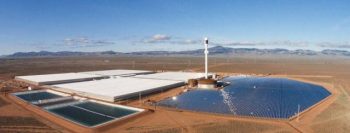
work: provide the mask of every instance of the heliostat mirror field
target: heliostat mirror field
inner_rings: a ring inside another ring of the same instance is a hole
[[[329,96],[331,93],[321,86],[303,82],[281,78],[254,77],[246,76],[238,76],[236,77],[229,77],[222,80],[225,82],[230,82],[231,84],[220,90],[196,89],[182,94],[173,98],[169,98],[159,102],[158,104],[162,106],[172,107],[180,109],[204,112],[217,113],[222,114],[242,116],[283,119],[287,119],[308,108],[314,105]]]

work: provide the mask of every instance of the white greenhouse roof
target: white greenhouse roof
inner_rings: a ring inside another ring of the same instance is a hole
[[[130,75],[145,74],[154,73],[150,71],[138,70],[126,70],[118,69],[116,70],[110,70],[94,71],[81,72],[79,73],[88,74],[96,75],[109,76],[117,76]]]
[[[142,95],[153,92],[163,90],[174,88],[184,85],[184,83],[180,81],[161,80],[149,79],[134,78],[126,77],[120,77],[118,78],[105,79],[99,80],[82,82],[53,85],[52,89],[63,92],[70,93],[74,93],[78,95],[108,101],[113,102],[118,100],[130,98],[139,96],[140,92]]]
[[[81,81],[91,80],[95,78],[102,78],[102,76],[97,75],[93,75],[78,73],[61,73],[59,74],[52,74],[38,75],[20,76],[16,76],[16,78],[14,79],[18,80],[33,84],[38,85],[59,84],[60,83],[74,82]]]
[[[155,79],[168,80],[181,81],[186,82],[190,79],[198,79],[206,77],[204,73],[186,72],[161,72],[163,73],[158,73],[143,75],[138,75],[134,77],[138,78]],[[210,77],[213,74],[209,74]]]

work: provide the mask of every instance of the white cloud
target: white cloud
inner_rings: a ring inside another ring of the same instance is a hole
[[[325,42],[297,41],[287,40],[265,41],[243,41],[221,40],[217,40],[214,39],[210,40],[210,45],[219,46],[230,46],[237,47],[258,48],[281,48],[302,49],[339,49],[343,48],[350,49],[350,42]],[[180,37],[175,37],[163,34],[157,34],[155,35],[154,35],[138,41],[132,41],[133,46],[134,45],[141,44],[163,44],[184,45],[201,45],[203,40],[200,38],[194,39],[193,37],[192,39]]]
[[[165,42],[171,40],[171,36],[163,34],[156,34],[151,37],[146,39],[144,39],[141,41],[144,43],[156,43]]]
[[[181,45],[186,44],[184,45],[197,44],[201,44],[201,40],[186,39],[176,39],[175,41],[175,39],[168,42],[171,44],[176,44]]]
[[[154,41],[155,40],[159,41],[170,40],[171,38],[171,37],[167,35],[163,34],[157,34],[152,37]]]
[[[221,41],[215,42],[214,42],[211,44],[218,45],[235,46],[280,46],[297,47],[305,47],[309,45],[310,43],[311,42],[303,41],[293,41],[286,40],[282,41],[249,41],[225,41],[219,42]]]
[[[67,38],[63,40],[63,41],[66,46],[73,47],[92,47],[103,46],[108,45],[115,44],[115,42],[104,40],[96,40],[90,39],[86,37],[79,37],[77,38]]]
[[[148,38],[144,39],[138,42],[150,44],[155,44],[159,43],[164,44],[179,44],[177,45],[186,44],[200,44],[200,40],[196,39],[186,39],[179,37],[173,37],[168,35],[162,34],[156,34]]]

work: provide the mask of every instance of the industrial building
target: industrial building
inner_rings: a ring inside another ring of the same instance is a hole
[[[184,85],[184,82],[180,81],[163,80],[151,79],[146,79],[126,77],[120,77],[116,78],[107,79],[91,81],[63,84],[53,85],[52,89],[55,90],[68,93],[73,93],[77,95],[91,98],[96,99],[105,100],[103,101],[113,102],[142,95],[148,94],[154,92],[165,90],[178,87]]]
[[[52,74],[38,75],[20,76],[16,76],[15,78],[16,80],[25,82],[30,84],[37,85],[48,85],[57,84],[74,82],[85,81],[96,79],[100,79],[104,77],[104,76],[99,75],[95,75],[78,73],[61,73],[59,74]]]
[[[155,73],[151,71],[137,70],[126,70],[120,69],[118,70],[110,70],[94,71],[90,71],[73,73],[69,73],[51,74],[38,75],[20,76],[16,76],[15,78],[16,80],[26,82],[35,85],[48,85],[57,84],[68,83],[86,81],[97,79],[107,78],[111,76],[134,76],[140,74],[146,74]]]
[[[35,85],[50,85],[46,87],[56,91],[63,92],[80,96],[111,102],[122,100],[152,93],[166,90],[182,86],[186,84],[189,79],[198,79],[206,77],[204,73],[186,72],[169,72],[155,73],[151,71],[135,70],[106,70],[102,71],[93,71],[72,73],[52,74],[42,75],[20,76],[16,77],[16,79],[22,81]]]
[[[135,78],[153,79],[166,80],[178,81],[182,81],[186,83],[187,83],[189,79],[200,79],[205,77],[205,75],[204,73],[186,72],[161,72],[163,73],[158,73],[143,75],[136,75]],[[207,75],[211,76],[214,74],[209,74]]]
[[[78,73],[87,74],[93,75],[108,76],[125,76],[123,77],[129,76],[133,76],[141,74],[148,74],[155,73],[151,71],[139,70],[125,70],[119,69],[117,70],[110,70],[94,71],[80,72]]]

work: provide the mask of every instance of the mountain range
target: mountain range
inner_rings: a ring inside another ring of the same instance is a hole
[[[306,50],[300,49],[295,50],[281,49],[268,49],[246,48],[233,48],[220,46],[217,46],[209,48],[210,55],[233,55],[237,54],[242,55],[287,55],[310,56],[345,56],[350,57],[350,52],[343,50],[336,50],[328,49],[321,51]],[[146,55],[150,56],[165,55],[189,55],[196,56],[203,55],[203,49],[196,49],[198,50],[176,51],[151,51],[131,52],[127,52],[129,53],[110,51],[94,52],[74,52],[70,51],[52,52],[47,51],[33,52],[19,52],[9,55],[1,56],[6,58],[35,57],[54,57],[77,56],[104,56],[127,55]]]

